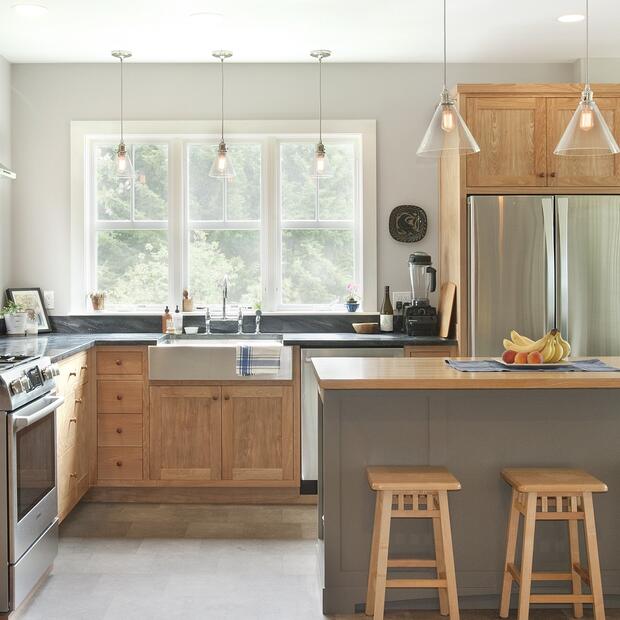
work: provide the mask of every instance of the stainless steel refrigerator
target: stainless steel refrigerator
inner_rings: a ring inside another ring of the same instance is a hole
[[[620,196],[594,195],[562,195],[484,196],[469,196],[468,203],[469,241],[469,334],[471,355],[494,356],[503,353],[502,341],[513,330],[536,339],[553,327],[561,329],[563,336],[572,343],[573,354],[591,356],[620,355]]]

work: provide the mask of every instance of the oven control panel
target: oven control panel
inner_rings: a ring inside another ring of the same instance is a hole
[[[0,411],[11,411],[39,397],[53,389],[55,384],[54,377],[60,373],[56,364],[51,364],[49,358],[39,358],[27,363],[20,364],[0,373]]]

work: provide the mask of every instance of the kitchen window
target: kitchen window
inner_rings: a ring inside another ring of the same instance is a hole
[[[117,135],[90,135],[84,130],[83,145],[85,149],[83,186],[84,270],[79,293],[72,296],[75,311],[89,309],[88,292],[106,290],[106,311],[160,311],[164,305],[180,303],[183,288],[188,288],[196,305],[208,306],[217,314],[222,302],[221,283],[226,275],[229,281],[228,302],[250,308],[259,304],[266,311],[342,311],[347,284],[358,284],[364,309],[376,308],[376,277],[374,225],[374,194],[364,201],[363,137],[355,132],[324,137],[333,176],[327,179],[311,179],[310,172],[316,137],[302,133],[235,133],[226,138],[237,176],[225,181],[209,177],[208,172],[218,146],[217,134],[127,133],[126,142],[136,173],[134,180],[120,180],[113,175]],[[372,249],[365,255],[366,239],[372,239]],[[73,256],[80,245],[73,239]]]

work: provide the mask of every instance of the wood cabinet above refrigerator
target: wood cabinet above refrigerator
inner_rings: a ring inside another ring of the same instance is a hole
[[[531,194],[549,195],[566,194],[620,194],[620,156],[584,157],[557,157],[553,152],[579,101],[583,84],[466,84],[457,86],[453,93],[460,111],[481,149],[479,153],[459,157],[453,153],[440,159],[440,266],[441,282],[453,281],[457,284],[456,314],[457,320],[456,328],[460,355],[468,355],[468,247],[467,196],[487,194],[508,195]],[[591,86],[598,105],[616,139],[620,142],[620,84],[596,84]]]

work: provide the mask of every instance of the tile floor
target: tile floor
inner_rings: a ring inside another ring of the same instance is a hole
[[[328,620],[322,615],[316,561],[315,507],[310,506],[213,506],[191,505],[101,504],[81,503],[61,527],[60,550],[51,575],[17,617],[24,620]],[[386,613],[386,620],[438,620],[443,618],[434,612]],[[537,620],[567,620],[561,610],[537,611],[531,615]],[[462,612],[462,620],[494,620],[498,614],[491,612]],[[361,620],[365,615],[332,616],[329,620]],[[620,613],[607,616],[620,619]]]

